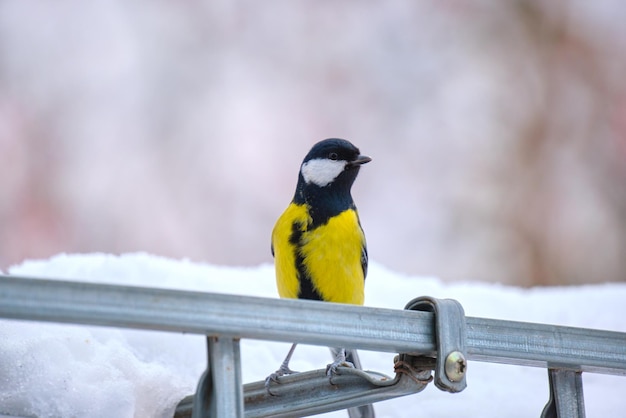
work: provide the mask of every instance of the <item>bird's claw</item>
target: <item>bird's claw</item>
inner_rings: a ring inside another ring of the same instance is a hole
[[[337,360],[332,363],[327,365],[326,370],[326,375],[329,379],[333,379],[331,378],[338,373],[338,368],[340,367],[355,368],[354,364],[350,362],[349,362],[344,359],[345,360]]]
[[[273,373],[268,376],[265,380],[265,388],[268,394],[272,396],[276,396],[270,391],[270,386],[271,382],[280,383],[278,379],[282,376],[294,374],[299,372],[291,370],[288,366],[281,365],[281,367]]]

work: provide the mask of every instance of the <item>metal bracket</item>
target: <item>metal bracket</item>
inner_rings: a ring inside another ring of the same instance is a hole
[[[435,329],[437,352],[434,383],[439,389],[452,393],[460,392],[467,386],[466,381],[467,364],[465,318],[464,311],[460,303],[451,299],[439,299],[425,296],[412,299],[404,309],[430,312],[434,313],[435,319],[434,323]]]

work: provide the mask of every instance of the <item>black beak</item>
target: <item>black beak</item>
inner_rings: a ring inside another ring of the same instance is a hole
[[[357,158],[349,163],[350,166],[356,166],[364,164],[369,162],[373,159],[371,157],[363,155],[358,155]]]

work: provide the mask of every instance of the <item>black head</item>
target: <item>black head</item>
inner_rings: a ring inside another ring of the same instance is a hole
[[[321,141],[314,145],[304,159],[301,167],[295,201],[304,202],[314,198],[318,203],[323,203],[319,197],[332,194],[335,198],[351,201],[350,190],[353,183],[357,176],[361,165],[371,161],[370,157],[361,155],[359,149],[348,141],[343,139],[332,138]]]
[[[336,181],[341,180],[345,177],[352,178],[349,185],[351,186],[358,173],[360,165],[370,162],[371,158],[360,154],[359,149],[348,141],[343,139],[332,138],[321,141],[314,145],[304,159],[301,168],[300,172],[306,184],[324,187],[331,185]]]

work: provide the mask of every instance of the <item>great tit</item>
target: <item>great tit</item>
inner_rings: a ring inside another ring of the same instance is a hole
[[[277,221],[272,232],[271,247],[275,262],[276,280],[280,297],[362,305],[364,301],[364,282],[367,274],[368,258],[365,238],[351,193],[351,188],[359,172],[361,165],[371,161],[370,157],[361,154],[358,148],[347,140],[332,138],[317,142],[305,157],[300,168],[295,194],[292,201]],[[266,387],[280,376],[294,373],[289,367],[289,362],[297,345],[293,344],[279,369],[266,379]],[[339,366],[354,367],[353,363],[346,360],[346,349],[337,349],[335,360],[327,366],[327,375],[331,378]],[[355,350],[349,350],[348,359],[358,362]]]

